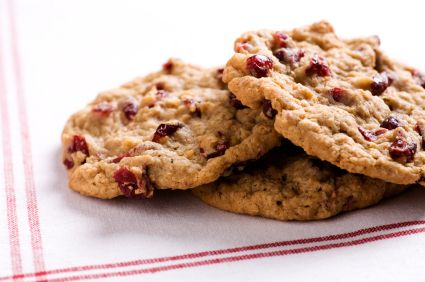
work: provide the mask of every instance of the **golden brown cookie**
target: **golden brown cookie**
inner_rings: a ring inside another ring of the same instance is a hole
[[[161,71],[134,80],[116,89],[100,93],[97,98],[82,110],[72,115],[65,126],[62,136],[63,152],[63,161],[68,170],[69,186],[82,194],[102,198],[112,198],[120,195],[139,198],[150,198],[154,189],[187,189],[214,181],[235,163],[257,158],[280,143],[280,136],[274,131],[272,121],[262,116],[256,111],[242,106],[226,88],[221,81],[222,69],[205,69],[184,63],[178,60],[170,60]]]
[[[295,144],[302,147],[307,153],[354,173],[358,173],[399,184],[425,183],[425,153],[423,149],[423,136],[425,132],[425,77],[416,70],[402,65],[387,57],[379,48],[379,38],[371,37],[345,40],[338,37],[329,23],[319,22],[308,26],[288,31],[274,31],[264,30],[246,33],[236,40],[235,45],[236,54],[228,61],[223,77],[229,88],[243,104],[255,109],[263,109],[263,115],[274,120],[276,130]]]
[[[301,151],[289,157],[286,152],[287,148],[279,148],[279,151],[273,150],[262,160],[248,167],[242,172],[238,172],[228,177],[222,177],[217,181],[192,190],[193,194],[209,205],[224,210],[237,213],[259,216],[282,220],[314,220],[327,218],[343,212],[367,207],[377,203],[384,198],[399,193],[409,186],[389,183],[362,175],[349,173],[331,164],[309,156]]]

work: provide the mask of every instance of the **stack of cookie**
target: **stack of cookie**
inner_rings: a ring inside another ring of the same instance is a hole
[[[100,93],[95,100],[69,119],[62,133],[63,162],[68,171],[70,187],[84,195],[107,199],[122,196],[133,198],[151,198],[157,189],[191,189],[195,195],[208,204],[229,211],[285,220],[307,220],[328,218],[340,212],[362,208],[375,204],[383,198],[400,192],[417,183],[425,186],[425,153],[423,149],[423,137],[425,129],[425,76],[416,70],[396,62],[381,52],[378,37],[359,38],[349,40],[337,38],[330,23],[321,22],[286,32],[265,30],[245,33],[235,41],[235,53],[224,68],[206,69],[173,59],[164,64],[162,70],[132,81],[112,90]]]

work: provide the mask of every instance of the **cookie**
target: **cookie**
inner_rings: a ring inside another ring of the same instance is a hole
[[[390,183],[358,174],[352,174],[328,163],[300,152],[292,156],[287,156],[285,152],[271,151],[268,159],[231,176],[221,178],[217,181],[192,190],[193,194],[207,204],[220,209],[237,213],[259,216],[281,220],[314,220],[328,218],[342,212],[364,208],[377,203],[383,198],[397,194],[406,189],[409,186]]]
[[[223,78],[229,88],[243,104],[255,109],[262,109],[264,115],[274,120],[276,130],[295,144],[302,147],[308,154],[329,162],[352,173],[357,173],[399,184],[425,183],[425,153],[423,149],[423,136],[425,132],[425,76],[413,68],[407,67],[387,57],[379,48],[379,38],[369,37],[345,40],[338,38],[329,22],[319,22],[309,26],[286,32],[264,30],[246,33],[236,40],[235,45],[236,54],[228,61]]]
[[[86,195],[101,198],[111,198],[122,195],[135,198],[148,198],[152,196],[154,189],[187,189],[214,181],[233,165],[248,160],[257,158],[280,143],[280,135],[274,131],[272,121],[259,115],[258,111],[243,107],[226,88],[221,81],[222,69],[205,69],[184,63],[178,60],[169,60],[160,71],[134,80],[116,89],[100,93],[97,98],[83,109],[70,117],[62,133],[63,155],[63,162],[68,171],[69,185],[72,189]]]

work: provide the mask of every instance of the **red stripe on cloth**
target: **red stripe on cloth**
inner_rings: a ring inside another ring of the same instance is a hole
[[[369,237],[351,241],[299,248],[250,254],[244,255],[227,257],[184,263],[162,266],[148,268],[135,270],[114,272],[71,276],[54,279],[49,279],[50,282],[57,282],[74,281],[105,278],[116,277],[121,277],[134,275],[149,274],[172,270],[182,269],[194,267],[241,261],[279,256],[299,254],[326,250],[352,246],[388,239],[421,233],[425,232],[425,228],[416,228],[418,229],[413,229]]]
[[[1,116],[2,138],[4,169],[4,181],[6,198],[7,218],[9,237],[12,272],[14,274],[18,274],[22,272],[22,262],[20,249],[19,230],[17,219],[16,197],[15,196],[14,182],[13,163],[11,141],[9,113],[6,92],[6,84],[4,75],[5,73],[3,48],[1,48],[1,44],[3,44],[2,30],[0,26],[0,102]]]
[[[361,229],[351,232],[318,237],[306,238],[301,239],[275,242],[271,243],[231,248],[206,251],[194,253],[190,253],[181,255],[137,260],[114,263],[82,266],[58,269],[37,273],[28,273],[19,275],[4,277],[0,277],[0,282],[14,278],[25,278],[37,276],[57,274],[72,272],[79,272],[100,269],[109,269],[141,265],[164,262],[176,261],[186,259],[192,259],[216,255],[228,254],[245,251],[259,250],[264,249],[284,246],[323,242],[351,238],[372,233],[399,228],[425,224],[425,221],[409,221],[407,222],[403,222],[377,226]]]
[[[30,138],[26,105],[23,89],[23,83],[21,69],[21,62],[18,49],[18,41],[14,5],[13,0],[8,0],[7,4],[12,47],[12,54],[14,73],[16,84],[16,95],[17,101],[22,143],[22,152],[25,181],[25,189],[27,201],[28,220],[30,228],[32,249],[33,253],[33,261],[35,272],[41,272],[45,270],[45,265],[43,255],[42,241],[41,236],[36,191],[34,181],[32,158],[32,154]]]

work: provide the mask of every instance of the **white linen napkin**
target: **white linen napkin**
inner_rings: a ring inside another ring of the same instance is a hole
[[[118,199],[107,201],[84,197],[67,189],[65,170],[60,161],[60,134],[67,117],[93,99],[97,92],[114,87],[137,76],[156,70],[171,56],[182,58],[186,61],[209,66],[224,64],[231,55],[233,39],[244,30],[263,28],[290,28],[324,18],[331,20],[341,35],[346,37],[379,33],[387,52],[405,62],[425,70],[424,42],[420,33],[424,24],[423,10],[415,2],[403,1],[404,6],[368,1],[356,1],[346,7],[334,1],[311,1],[304,4],[270,1],[195,2],[173,1],[107,1],[0,0],[0,124],[1,128],[0,179],[0,281],[74,281],[98,279],[108,281],[394,281],[423,281],[425,254],[425,190],[416,188],[374,207],[315,222],[283,222],[228,213],[204,205],[187,191],[160,191],[152,201]]]

